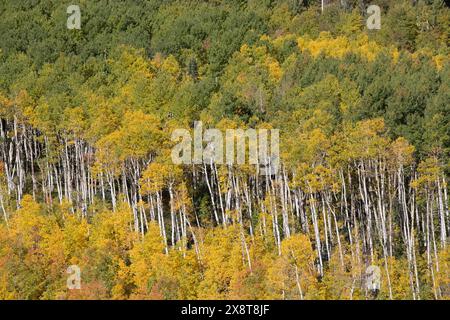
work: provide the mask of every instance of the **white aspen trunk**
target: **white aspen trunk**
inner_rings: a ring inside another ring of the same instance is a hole
[[[322,260],[321,243],[319,230],[317,218],[316,208],[315,204],[316,200],[313,196],[314,195],[310,187],[310,205],[312,216],[312,220],[315,236],[316,244],[316,248],[318,256],[319,262],[318,271],[321,277],[322,275],[323,277],[323,264]]]
[[[443,199],[443,193],[442,193],[440,180],[438,177],[436,180],[437,186],[437,190],[438,196],[437,201],[438,199],[438,209],[440,220],[440,225],[441,243],[441,247],[445,249],[446,247],[446,240],[447,236],[446,231],[446,221],[444,208]]]
[[[215,202],[215,198],[209,178],[207,168],[205,163],[204,165],[204,170],[205,178],[210,195],[211,203],[213,210],[215,220],[217,225],[221,224],[220,223],[218,216]],[[212,164],[211,165],[212,167]]]

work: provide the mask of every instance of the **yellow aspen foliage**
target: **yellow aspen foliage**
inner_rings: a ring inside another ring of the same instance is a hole
[[[382,52],[383,48],[375,42],[369,40],[367,35],[361,34],[354,41],[344,36],[340,36],[333,38],[329,32],[321,32],[317,39],[312,39],[306,36],[298,38],[297,41],[299,47],[302,52],[309,51],[314,58],[321,54],[331,57],[342,59],[346,54],[352,53],[357,54],[365,58],[369,61],[373,61],[380,52]]]
[[[438,287],[441,295],[445,300],[450,300],[450,246],[447,245],[447,247],[439,251],[438,256],[438,261],[439,269],[436,273],[436,287]]]
[[[408,300],[412,299],[412,294],[410,284],[410,273],[407,262],[408,261],[396,259],[395,257],[388,257],[389,274],[392,290],[393,300]],[[382,286],[381,298],[384,296],[385,299],[389,298],[388,293],[387,276],[384,268],[381,268],[382,276]]]
[[[243,247],[238,224],[234,224],[224,229],[216,229],[208,232],[201,248],[203,255],[202,262],[205,268],[203,279],[199,286],[199,299],[227,299],[230,289],[230,284],[234,276],[240,272],[248,268],[245,250]]]
[[[131,264],[130,269],[133,276],[133,280],[136,286],[135,293],[136,297],[148,297],[156,289],[158,289],[158,282],[163,274],[167,265],[168,256],[164,254],[165,246],[158,227],[156,223],[149,223],[149,228],[142,242],[136,242],[130,253]]]
[[[349,148],[354,149],[350,152],[355,156],[361,159],[374,157],[378,155],[382,155],[385,153],[388,146],[388,139],[382,136],[385,131],[384,119],[379,118],[357,122],[353,130],[351,130],[349,138],[351,142]]]
[[[122,256],[132,247],[133,241],[137,236],[132,230],[131,226],[132,218],[132,213],[130,208],[125,204],[121,204],[116,212],[106,211],[101,212],[95,215],[90,238],[94,247],[109,254]]]
[[[5,254],[9,256],[9,261],[5,268],[7,277],[11,278],[10,282],[12,293],[18,288],[22,294],[16,298],[32,298],[38,296],[45,298],[52,297],[64,287],[64,283],[62,278],[66,265],[63,242],[63,233],[53,217],[44,215],[42,207],[32,199],[31,195],[25,195],[21,202],[21,208],[14,212],[10,221],[9,227],[6,232],[6,237],[1,240],[8,243],[0,253],[0,260],[1,262]],[[0,277],[5,276],[1,272]],[[44,287],[44,283],[50,284]]]
[[[90,229],[86,219],[80,219],[74,215],[68,213],[64,218],[64,234],[63,241],[65,257],[70,265],[75,264],[80,264],[85,251],[89,246],[89,233]]]
[[[341,33],[349,37],[350,37],[354,36],[360,32],[363,24],[362,18],[358,10],[355,9],[348,13],[345,13],[341,16],[339,25],[338,27]]]
[[[166,187],[170,184],[174,184],[177,178],[182,175],[182,170],[179,166],[168,163],[158,162],[160,161],[156,161],[149,164],[143,173],[140,182],[141,187],[144,193],[148,193],[153,194],[160,191]]]
[[[97,144],[99,149],[105,151],[105,160],[113,158],[123,161],[129,158],[140,158],[152,152],[156,152],[162,141],[162,134],[159,127],[159,120],[156,116],[145,114],[140,111],[136,111],[132,112],[125,112],[120,129],[115,131],[101,139]]]
[[[430,185],[434,184],[438,178],[442,175],[442,167],[438,160],[434,157],[429,157],[419,163],[418,169],[419,177],[412,182],[412,186],[416,188],[425,187],[430,187]]]
[[[17,30],[6,30],[0,57],[0,299],[449,299],[449,145],[448,114],[450,57],[448,47],[450,10],[439,1],[376,1],[382,8],[382,30],[370,30],[372,14],[364,11],[364,1],[320,1],[287,0],[267,1],[227,1],[160,1],[163,5],[128,0],[126,7],[106,1],[83,8],[83,17],[90,17],[88,28],[61,36],[57,1],[34,1],[36,5],[14,5],[2,0],[0,26],[13,25]],[[202,121],[203,158],[189,165],[173,165],[172,152],[197,158],[198,121]],[[232,163],[216,163],[206,155],[214,146],[209,139],[235,150]],[[81,289],[72,290],[66,281],[74,264],[81,269]],[[381,271],[381,289],[374,289],[370,272],[377,265]],[[270,147],[271,167],[278,170],[269,173],[263,160],[265,147]],[[230,141],[230,128],[248,135],[242,141]],[[179,129],[189,134],[180,137],[190,144],[189,152],[181,141],[172,141]],[[36,37],[35,22],[45,22],[45,36]],[[108,19],[94,17],[98,10],[109,15]],[[212,128],[218,129],[222,136],[214,136]],[[266,140],[261,129],[270,130]]]
[[[328,270],[322,281],[325,293],[324,299],[329,300],[347,300],[358,299],[354,292],[358,290],[359,282],[353,273],[351,257],[347,256],[344,256],[345,260],[344,266],[342,266],[338,252],[336,251],[331,255],[331,259],[328,264]]]
[[[107,98],[101,95],[89,91],[84,93],[86,98],[86,102],[90,105],[95,106],[95,108],[90,108],[88,112],[91,119],[89,127],[87,131],[87,138],[91,141],[97,141],[101,138],[109,134],[118,128],[120,124],[121,120],[121,114],[115,105]]]
[[[173,78],[177,78],[179,75],[180,71],[180,67],[177,61],[174,56],[170,55],[163,61],[163,62],[161,66],[162,70],[163,70],[169,73]]]
[[[252,300],[265,299],[267,290],[266,276],[266,272],[267,266],[260,260],[253,260],[252,265],[252,270],[246,269],[241,270],[236,273],[233,277],[230,282],[230,291],[226,299],[248,300]]]
[[[268,289],[270,299],[311,299],[318,298],[319,292],[319,288],[317,280],[317,271],[314,264],[315,254],[310,241],[306,235],[301,234],[297,234],[287,239],[283,240],[281,246],[282,254],[278,258],[274,260],[272,265],[268,271]]]
[[[4,224],[0,224],[0,300],[6,300],[17,299],[18,295],[10,284],[10,279],[11,277],[9,273],[8,266],[11,258],[14,254],[12,247],[8,245],[10,240],[9,235],[7,228]]]
[[[8,97],[1,93],[0,94],[0,107],[1,105],[0,111],[0,115],[5,118],[12,116],[10,115],[15,113],[11,111],[14,111],[13,107],[14,105],[12,100],[7,98]]]
[[[64,125],[67,131],[73,133],[75,137],[80,137],[84,132],[86,126],[83,108],[81,107],[76,107],[72,108],[69,108],[65,109],[64,114],[65,118]]]
[[[415,150],[415,147],[410,144],[405,138],[401,137],[400,137],[391,143],[390,147],[391,151],[394,156],[393,158],[398,166],[404,166],[408,165],[412,163],[414,159],[413,155]]]
[[[196,255],[195,250],[186,250],[184,251],[176,249],[169,252],[170,257],[167,266],[163,271],[167,278],[173,277],[173,279],[176,283],[176,288],[174,289],[169,298],[182,299],[196,299],[198,296],[198,290],[202,277],[202,267],[201,262]]]
[[[128,46],[120,46],[117,51],[119,56],[113,58],[108,61],[111,66],[113,73],[123,77],[127,77],[127,80],[130,79],[143,77],[148,78],[152,78],[151,66],[149,62],[145,57],[143,50],[139,50],[132,48]]]
[[[25,195],[21,202],[21,208],[15,212],[10,222],[10,233],[17,243],[26,248],[31,249],[35,248],[40,245],[40,241],[45,232],[49,231],[49,222],[41,213],[41,205],[34,201],[30,195]]]
[[[17,296],[15,292],[9,288],[8,283],[8,279],[6,273],[5,275],[3,271],[0,271],[0,299],[3,300],[12,300],[17,299]],[[0,268],[3,267],[1,263],[0,264]]]
[[[111,290],[112,299],[127,299],[130,295],[133,289],[135,288],[133,276],[130,266],[127,266],[123,260],[118,260],[118,267],[115,276],[115,284]]]
[[[433,57],[434,64],[435,62],[436,67],[438,70],[442,70],[443,66],[447,63],[448,63],[450,59],[448,55],[447,56],[439,54]]]

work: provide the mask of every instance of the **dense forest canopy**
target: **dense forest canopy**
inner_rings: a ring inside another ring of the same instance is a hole
[[[0,0],[0,299],[136,299],[448,299],[450,295],[450,226],[448,190],[450,139],[450,10],[442,0],[327,0],[300,0],[189,0],[107,1],[77,0],[81,14],[81,29],[67,29],[67,2],[46,0]],[[276,128],[280,130],[281,167],[277,175],[263,176],[251,165],[174,165],[169,156],[174,145],[170,133],[177,128],[191,128],[196,120],[211,128]],[[381,290],[372,293],[364,284],[366,268],[372,264],[381,268]],[[67,269],[72,264],[81,268],[82,286],[78,291],[66,288]],[[368,5],[381,7],[381,30],[369,30],[366,25]]]

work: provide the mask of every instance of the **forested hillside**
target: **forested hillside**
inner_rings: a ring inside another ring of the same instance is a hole
[[[47,0],[0,0],[0,299],[450,299],[450,226],[448,189],[450,141],[450,10],[442,0],[325,0],[323,12],[320,0],[139,0],[113,1],[76,0],[81,12],[81,29],[67,29],[67,2]],[[205,128],[276,128],[280,130],[281,169],[274,175],[259,175],[256,166],[215,164],[175,165],[171,160],[171,132],[177,128],[192,128],[195,121],[202,121]],[[381,289],[374,293],[365,286],[365,272],[370,264],[381,268]],[[367,6],[372,3],[381,7],[381,30],[367,30]],[[67,289],[67,267],[77,264],[81,271],[81,289]]]

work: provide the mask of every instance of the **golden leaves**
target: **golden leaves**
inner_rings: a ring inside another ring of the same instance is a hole
[[[354,41],[344,36],[340,36],[333,38],[329,32],[321,32],[317,39],[312,39],[308,37],[298,37],[297,42],[299,47],[302,52],[309,51],[314,58],[322,54],[326,56],[342,59],[348,54],[357,54],[365,58],[369,61],[375,60],[376,56],[383,51],[383,47],[374,42],[369,40],[367,35],[359,35]]]

